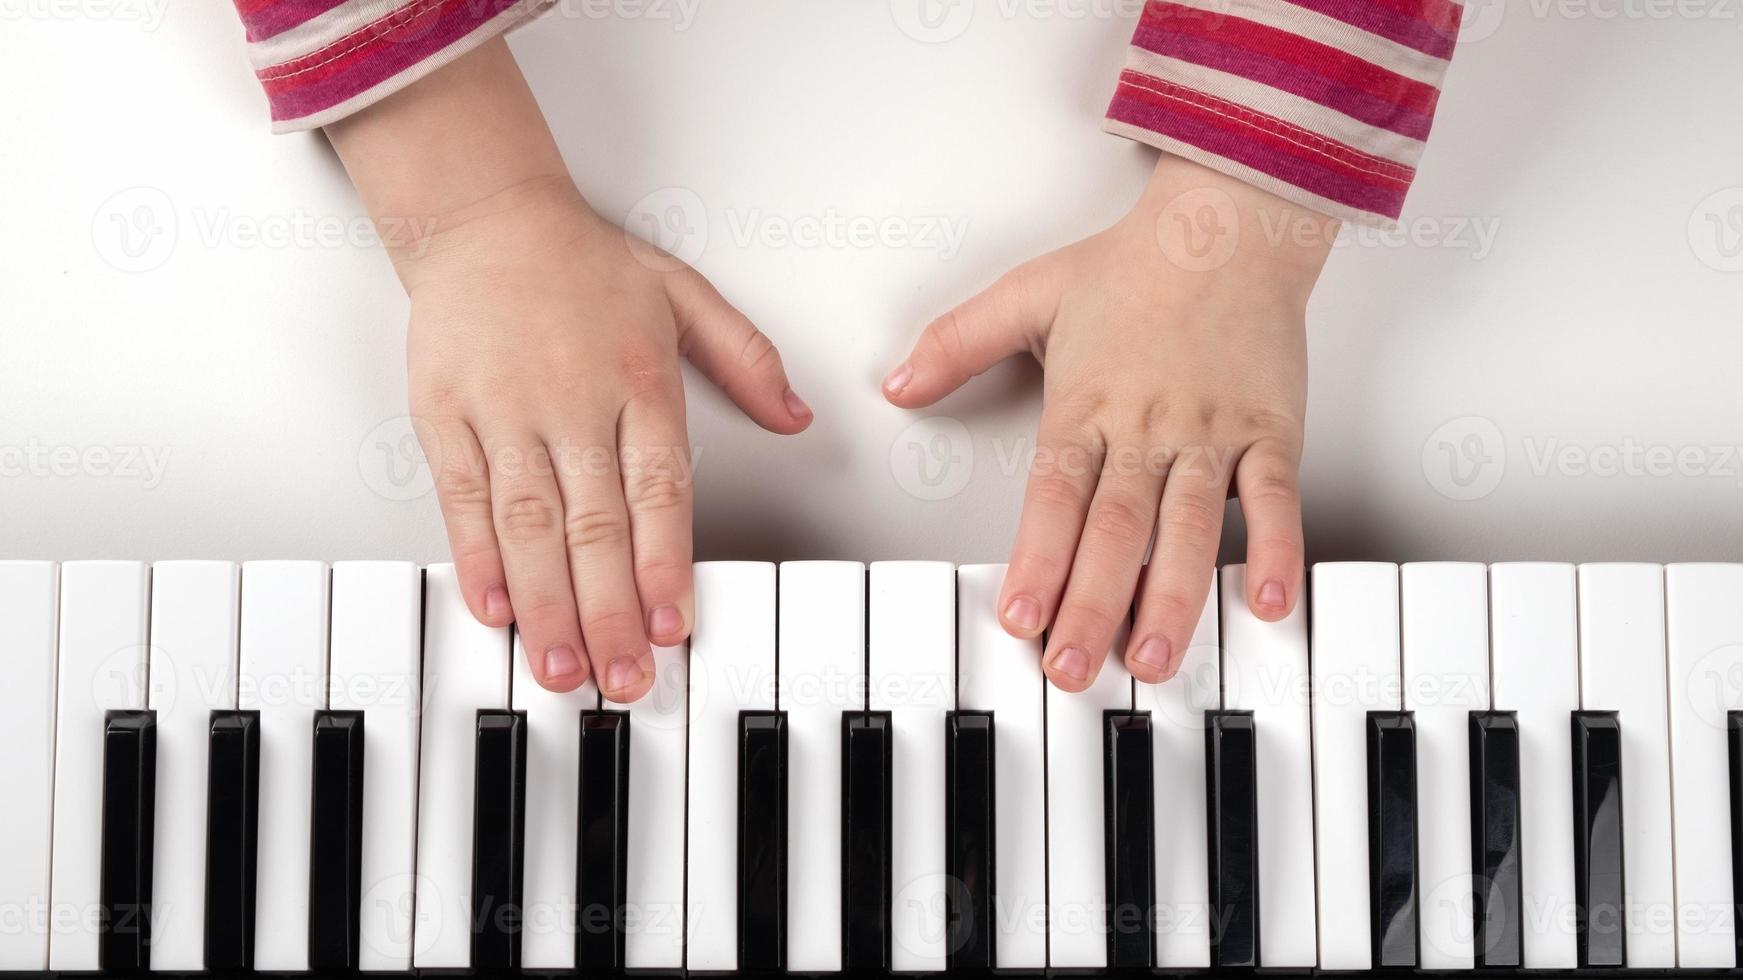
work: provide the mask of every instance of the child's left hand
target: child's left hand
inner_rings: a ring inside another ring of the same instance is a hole
[[[1141,586],[1125,661],[1135,678],[1154,683],[1176,673],[1207,599],[1230,484],[1240,497],[1248,527],[1248,603],[1263,620],[1282,619],[1300,596],[1304,552],[1297,481],[1306,396],[1305,305],[1328,252],[1337,223],[1234,179],[1165,153],[1140,201],[1124,219],[1095,236],[1026,264],[928,327],[909,356],[883,383],[887,399],[907,409],[930,405],[1010,354],[1028,351],[1046,367],[1044,408],[1019,532],[1000,600],[999,616],[1008,633],[1027,638],[1048,630],[1044,667],[1055,686],[1083,691],[1094,679]],[[1153,532],[1158,538],[1147,571],[1142,562]]]

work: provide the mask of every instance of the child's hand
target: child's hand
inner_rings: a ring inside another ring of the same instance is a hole
[[[1026,350],[1045,364],[1045,403],[1019,531],[1000,600],[1000,620],[1010,633],[1027,638],[1048,630],[1044,669],[1057,687],[1079,692],[1093,681],[1138,591],[1133,628],[1123,656],[1133,676],[1152,683],[1172,676],[1184,655],[1207,597],[1228,493],[1238,492],[1249,528],[1247,600],[1255,614],[1269,621],[1284,617],[1301,594],[1303,545],[1297,480],[1306,392],[1304,306],[1329,249],[1335,222],[1216,172],[1165,153],[1138,205],[1118,224],[1088,239],[1024,265],[928,327],[907,360],[884,381],[888,400],[909,409],[931,404],[1005,357]],[[1157,538],[1149,568],[1140,570],[1153,531]]]
[[[380,226],[389,215],[431,223],[414,242],[387,242],[411,302],[408,355],[412,410],[431,463],[462,589],[473,614],[489,625],[516,624],[535,676],[547,689],[571,690],[592,673],[605,697],[627,703],[646,693],[654,677],[650,645],[682,641],[693,624],[690,460],[678,356],[685,355],[756,421],[775,432],[794,433],[808,426],[811,413],[791,391],[774,346],[693,270],[627,236],[588,208],[571,180],[505,46],[496,42],[329,131]]]

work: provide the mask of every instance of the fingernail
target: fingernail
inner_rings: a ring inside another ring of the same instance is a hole
[[[1150,637],[1143,642],[1133,656],[1134,661],[1145,666],[1159,670],[1164,670],[1167,666],[1170,653],[1170,645],[1166,640],[1160,637]]]
[[[487,616],[494,617],[501,615],[509,611],[509,599],[505,588],[499,586],[490,589],[485,598],[485,609]]]
[[[912,379],[913,372],[910,365],[903,363],[893,370],[886,378],[883,383],[884,390],[891,395],[898,395],[905,389]]]
[[[1005,609],[1006,621],[1022,630],[1033,630],[1039,626],[1040,607],[1036,601],[1026,596],[1021,596],[1012,600]]]
[[[1258,601],[1261,606],[1276,608],[1282,608],[1285,603],[1285,593],[1283,584],[1277,580],[1269,580],[1262,585],[1258,594]]]
[[[796,418],[808,418],[813,414],[808,406],[790,387],[784,394],[784,403],[790,415]]]
[[[634,658],[622,657],[611,662],[606,669],[603,690],[607,694],[616,694],[639,684],[643,676],[643,670]]]
[[[544,677],[549,678],[559,678],[578,672],[581,666],[579,658],[569,646],[560,644],[551,647],[545,652],[544,663]]]
[[[1055,655],[1051,663],[1054,671],[1076,681],[1083,681],[1087,679],[1088,661],[1086,654],[1076,647],[1067,647]]]
[[[661,605],[653,610],[649,619],[649,630],[652,635],[659,637],[669,636],[680,631],[683,625],[683,617],[673,605]]]

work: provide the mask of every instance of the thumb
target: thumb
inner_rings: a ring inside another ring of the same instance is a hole
[[[1057,298],[1047,267],[1036,261],[1012,270],[987,289],[937,319],[925,329],[906,360],[891,371],[882,385],[887,400],[903,408],[918,408],[932,404],[1007,357],[1032,348],[1032,342],[1049,328],[1057,308]]]
[[[806,429],[813,417],[811,410],[791,389],[779,353],[769,338],[758,330],[745,315],[729,304],[703,276],[687,267],[667,275],[666,287],[677,327],[679,352],[736,404],[750,418],[768,430],[789,435]]]

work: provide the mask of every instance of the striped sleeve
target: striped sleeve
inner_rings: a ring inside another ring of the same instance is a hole
[[[339,120],[403,88],[502,33],[535,17],[555,0],[234,0],[244,25],[251,64],[267,96],[274,133],[312,129]]]
[[[1365,224],[1383,224],[1397,219],[1428,136],[1442,80],[1454,48],[1462,8],[1456,0],[1149,0],[1142,14],[1104,128],[1195,161],[1333,217]]]

